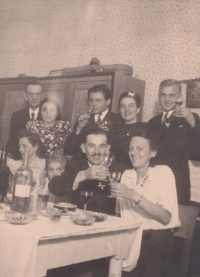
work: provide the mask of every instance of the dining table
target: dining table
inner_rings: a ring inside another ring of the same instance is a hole
[[[48,269],[84,262],[104,257],[109,258],[109,277],[120,277],[122,270],[122,262],[126,257],[129,245],[129,238],[130,234],[136,232],[141,225],[140,221],[134,220],[127,220],[113,216],[108,216],[106,220],[102,222],[95,222],[91,225],[87,226],[79,225],[73,223],[70,216],[61,216],[60,220],[56,221],[52,221],[48,215],[46,216],[44,212],[39,214],[36,219],[27,224],[21,225],[12,224],[5,220],[4,213],[2,210],[0,216],[0,277],[45,277]]]

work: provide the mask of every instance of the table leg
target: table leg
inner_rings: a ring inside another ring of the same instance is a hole
[[[109,268],[109,277],[121,277],[122,271],[122,259],[117,259],[114,257],[110,259]]]

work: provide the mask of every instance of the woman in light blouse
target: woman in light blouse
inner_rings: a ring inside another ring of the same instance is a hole
[[[173,229],[181,225],[178,216],[178,209],[176,189],[174,175],[169,167],[162,165],[154,165],[153,162],[156,155],[159,143],[157,138],[154,134],[147,132],[141,132],[132,135],[129,147],[129,155],[133,168],[124,172],[121,179],[121,183],[111,183],[111,194],[117,198],[119,211],[122,217],[131,220],[139,220],[142,224],[139,233],[141,230],[141,246],[138,252],[139,258],[136,265],[135,259],[134,246],[130,244],[127,258],[123,263],[123,277],[152,277],[163,276],[166,263],[169,262],[173,252]]]

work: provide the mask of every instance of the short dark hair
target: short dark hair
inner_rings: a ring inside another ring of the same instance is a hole
[[[86,143],[87,139],[88,136],[92,134],[95,135],[105,135],[106,139],[107,139],[107,143],[109,143],[109,138],[108,133],[104,130],[97,126],[90,126],[92,127],[88,127],[87,130],[84,131],[81,135],[81,141],[84,145]]]
[[[51,153],[53,154],[49,154],[46,161],[46,170],[48,167],[49,163],[52,163],[59,162],[60,164],[63,168],[64,169],[65,169],[67,162],[67,158],[63,155],[59,153]]]
[[[147,130],[148,131],[140,131],[134,132],[131,136],[130,141],[131,143],[132,138],[135,137],[141,137],[147,140],[148,140],[151,151],[156,151],[157,153],[160,147],[160,141],[158,137],[153,133]],[[157,157],[155,157],[150,160],[150,166],[153,166],[157,164]]]
[[[119,98],[118,105],[120,108],[120,103],[122,99],[129,97],[129,98],[133,98],[135,101],[137,108],[140,108],[141,100],[140,95],[133,92],[128,91],[123,93],[122,93]]]
[[[18,138],[18,142],[21,138],[27,138],[29,142],[33,147],[36,146],[39,148],[36,151],[36,155],[40,158],[45,158],[46,156],[46,150],[45,146],[42,145],[41,142],[39,134],[35,133],[32,133],[26,129],[24,130],[23,130],[19,132],[17,138]]]
[[[164,80],[160,83],[159,88],[159,94],[161,90],[161,89],[165,87],[177,86],[179,89],[181,93],[181,83],[178,81],[174,79],[167,79],[165,80]]]
[[[59,112],[59,108],[60,110],[58,102],[54,99],[52,98],[47,98],[49,97],[45,98],[40,102],[40,105],[39,112],[41,116],[41,109],[43,104],[46,103],[53,103],[56,107],[58,112]]]
[[[41,84],[35,80],[34,80],[30,82],[25,85],[25,93],[27,93],[27,87],[30,85],[35,86],[39,86],[37,85],[41,86],[43,92],[43,88]]]
[[[103,85],[96,85],[92,87],[88,90],[88,97],[89,99],[90,93],[101,92],[104,96],[105,100],[111,99],[112,97],[111,91],[106,85],[102,84]]]

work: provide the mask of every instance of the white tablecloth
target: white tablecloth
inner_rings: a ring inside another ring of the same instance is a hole
[[[39,240],[42,240],[60,237],[80,236],[88,234],[92,234],[134,228],[138,228],[141,224],[136,221],[135,223],[115,217],[108,216],[107,221],[99,223],[97,222],[90,226],[80,226],[76,225],[67,217],[61,217],[60,221],[56,223],[51,222],[49,218],[42,215],[39,215],[37,220],[35,220],[28,224],[24,225],[14,225],[2,220],[0,222],[0,277],[36,277],[35,273],[37,253],[37,248]]]

